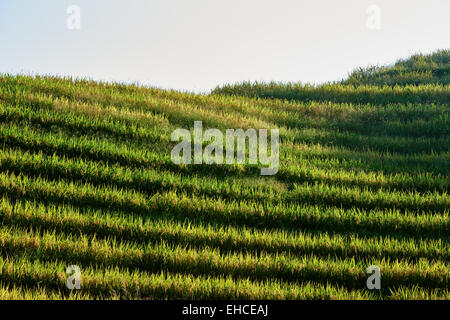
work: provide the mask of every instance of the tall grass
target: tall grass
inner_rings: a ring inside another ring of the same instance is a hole
[[[448,299],[450,236],[449,225],[450,199],[448,195],[450,159],[449,86],[444,84],[394,86],[329,84],[319,87],[271,84],[247,84],[220,88],[210,95],[198,95],[127,85],[58,78],[2,75],[0,81],[0,297],[6,299],[422,299]],[[172,130],[180,127],[192,130],[194,120],[202,120],[205,128],[263,128],[280,130],[280,170],[274,177],[261,177],[256,165],[174,165],[170,159]],[[76,264],[82,269],[82,289],[75,293],[65,287],[66,267]],[[382,291],[376,292],[366,289],[366,267],[377,264],[382,270]]]

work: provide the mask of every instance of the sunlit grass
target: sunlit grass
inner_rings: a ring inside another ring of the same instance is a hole
[[[0,83],[0,299],[388,299],[448,299],[450,236],[449,225],[450,199],[448,195],[450,159],[449,86],[444,84],[423,84],[419,86],[327,85],[319,88],[277,84],[226,86],[206,96],[127,85],[57,78],[1,75]],[[280,170],[274,177],[261,177],[256,165],[174,165],[170,159],[172,130],[180,127],[192,130],[195,119],[203,121],[204,128],[280,128]],[[382,273],[382,291],[377,293],[366,288],[366,267],[378,264]],[[66,268],[70,265],[79,265],[82,273],[82,289],[75,292],[66,288]]]

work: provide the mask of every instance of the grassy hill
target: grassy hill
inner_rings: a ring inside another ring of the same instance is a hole
[[[373,66],[365,68],[361,68],[353,72],[347,79],[342,82],[345,84],[351,84],[356,86],[369,84],[374,85],[387,85],[391,86],[398,85],[442,84],[450,84],[450,50],[441,50],[428,55],[418,54],[414,55],[407,59],[398,60],[393,66]]]
[[[449,96],[450,76],[450,50],[441,50],[429,55],[416,55],[404,60],[400,60],[392,66],[373,66],[359,69],[351,73],[348,78],[338,83],[330,83],[317,86],[298,83],[286,83],[272,82],[268,83],[246,82],[220,86],[213,90],[213,94],[222,94],[240,96],[282,99],[300,101],[329,101],[341,103],[371,103],[376,104],[399,103],[435,103],[450,104]]]
[[[0,298],[111,298],[136,299],[183,298],[204,299],[404,299],[449,298],[449,213],[450,153],[449,84],[396,87],[330,85],[319,88],[307,87],[291,101],[235,96],[217,92],[210,95],[198,95],[132,86],[56,78],[2,75],[0,84]],[[204,128],[280,128],[280,171],[274,176],[260,176],[258,165],[174,165],[171,160],[171,132],[178,127],[192,129],[195,120],[202,120]],[[82,289],[73,291],[66,288],[66,267],[77,264],[81,269]],[[375,264],[381,268],[381,291],[368,291],[366,268]]]

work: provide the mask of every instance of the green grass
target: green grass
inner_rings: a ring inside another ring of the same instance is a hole
[[[366,68],[361,68],[351,73],[344,83],[356,85],[367,84],[387,85],[402,84],[411,84],[416,85],[428,83],[441,84],[450,84],[450,50],[439,50],[429,55],[417,54],[410,57],[410,58],[397,61],[394,65],[381,67],[379,66],[373,66]]]
[[[217,89],[208,96],[127,85],[58,78],[0,75],[0,299],[449,299],[450,255],[449,211],[450,152],[449,85],[441,82],[413,83],[391,86],[386,83],[334,84],[317,87],[278,84],[229,86]],[[204,128],[263,128],[280,130],[280,169],[276,176],[262,177],[257,165],[176,165],[172,163],[170,133],[178,127],[192,129],[196,120],[202,120]],[[66,267],[78,264],[82,275],[82,289],[75,292],[66,288]],[[381,270],[381,291],[366,289],[366,267],[377,264]]]
[[[316,86],[298,83],[260,82],[246,82],[222,85],[213,90],[213,93],[227,95],[282,99],[306,102],[311,101],[328,101],[336,103],[371,104],[379,106],[385,106],[391,104],[424,104],[433,103],[450,104],[450,50],[439,50],[429,55],[417,54],[406,59],[400,60],[389,66],[371,66],[364,68],[360,68],[351,73],[347,78],[337,83],[329,83]]]

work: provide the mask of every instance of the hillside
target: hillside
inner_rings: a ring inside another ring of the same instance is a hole
[[[436,52],[428,55],[418,54],[414,55],[407,59],[398,60],[393,66],[373,66],[359,69],[350,74],[349,78],[342,82],[343,84],[362,85],[409,85],[432,84],[450,84],[450,50],[440,50]]]
[[[414,55],[408,59],[400,60],[391,66],[373,66],[359,69],[351,73],[348,78],[338,83],[332,83],[315,86],[298,83],[283,83],[273,82],[267,83],[253,82],[246,82],[219,86],[213,90],[213,94],[222,94],[240,96],[282,99],[300,101],[325,101],[355,103],[373,103],[377,104],[394,103],[435,103],[450,104],[449,94],[450,88],[450,50],[441,50],[429,55]]]
[[[329,85],[321,88],[307,87],[291,101],[245,97],[223,94],[199,95],[126,85],[56,78],[1,75],[0,83],[0,298],[153,299],[448,299],[450,245],[449,218],[450,149],[449,84],[395,87]],[[280,169],[274,176],[261,176],[259,166],[254,164],[214,165],[175,165],[171,159],[171,133],[178,128],[192,129],[195,121],[203,121],[203,128],[255,128],[280,129]],[[80,266],[81,290],[66,289],[66,268],[72,265]],[[366,269],[373,264],[381,268],[381,290],[368,290]]]

